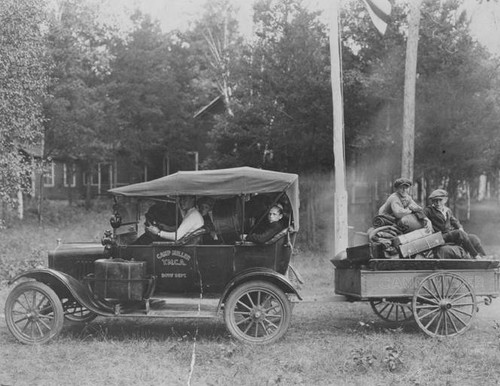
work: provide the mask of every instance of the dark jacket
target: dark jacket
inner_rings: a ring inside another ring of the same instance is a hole
[[[267,227],[262,232],[258,233],[252,233],[247,236],[246,241],[262,244],[270,240],[275,235],[285,228],[282,221],[274,221],[276,222],[268,223]]]
[[[445,208],[446,217],[443,213],[431,205],[424,208],[424,212],[427,217],[431,222],[433,226],[434,232],[440,232],[445,233],[457,229],[462,228],[462,226],[457,218],[454,217],[452,212],[450,208],[446,207]]]
[[[207,230],[211,232],[215,232],[215,226],[210,215],[208,214],[206,214],[203,218],[204,222],[204,226]]]

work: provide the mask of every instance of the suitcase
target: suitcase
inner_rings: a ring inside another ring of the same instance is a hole
[[[405,244],[418,239],[422,238],[426,236],[431,235],[425,228],[421,228],[411,232],[403,234],[398,236],[393,239],[393,246],[397,247],[403,244]]]
[[[402,258],[407,258],[415,255],[421,252],[424,252],[434,248],[445,244],[441,232],[430,234],[419,239],[408,242],[404,244],[399,245],[398,249]]]
[[[95,280],[94,293],[99,297],[103,299],[115,299],[124,301],[133,300],[142,300],[146,290],[148,281],[146,278],[146,262],[140,261],[128,261],[120,259],[100,259],[95,261],[94,265],[95,269]]]
[[[379,243],[371,243],[353,247],[346,248],[347,258],[350,262],[358,264],[363,264],[367,262],[371,259],[385,258],[383,250],[383,245]]]

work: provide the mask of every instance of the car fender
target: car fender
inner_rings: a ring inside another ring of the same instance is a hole
[[[10,285],[21,279],[33,279],[47,285],[53,289],[60,298],[65,298],[71,296],[81,305],[93,312],[99,315],[113,315],[113,310],[100,303],[98,303],[94,300],[92,292],[82,283],[71,276],[53,269],[45,268],[40,269],[35,269],[24,272],[9,280],[8,284]]]
[[[253,280],[261,280],[270,282],[276,285],[286,293],[291,293],[297,296],[300,301],[302,298],[287,277],[269,268],[250,268],[239,273],[226,285],[218,304],[218,311],[220,311],[224,302],[231,291],[237,286],[243,283]]]

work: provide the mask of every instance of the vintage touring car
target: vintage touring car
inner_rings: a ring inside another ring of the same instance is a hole
[[[299,225],[298,175],[242,167],[217,170],[180,172],[154,180],[113,189],[109,191],[114,200],[111,230],[106,231],[101,243],[62,243],[49,253],[48,268],[30,270],[12,279],[11,283],[18,282],[6,300],[5,315],[8,328],[19,341],[29,344],[47,342],[60,334],[65,319],[75,322],[88,322],[97,317],[215,318],[222,314],[227,328],[234,337],[242,341],[259,344],[274,342],[284,335],[291,321],[292,303],[301,299],[300,295],[287,276],[293,244]],[[172,216],[173,225],[178,225],[181,220],[177,207],[179,196],[209,197],[213,204],[211,216],[215,238],[208,238],[205,226],[175,241],[138,242],[142,232],[146,204],[163,205]],[[267,209],[277,203],[283,206],[286,223],[283,230],[262,245],[244,241],[246,235],[265,221]]]

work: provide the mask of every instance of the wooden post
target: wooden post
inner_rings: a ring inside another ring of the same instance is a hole
[[[402,136],[403,140],[402,157],[402,167],[401,174],[402,176],[413,180],[414,159],[415,116],[415,106],[416,74],[419,30],[420,18],[420,7],[423,0],[413,0],[409,2],[409,12],[408,21],[409,27],[406,52],[404,95],[403,129]]]
[[[332,10],[330,34],[331,79],[333,111],[333,146],[335,169],[335,180],[334,213],[335,217],[334,228],[334,254],[336,255],[346,249],[348,245],[348,227],[347,196],[345,170],[344,128],[343,106],[342,95],[342,78],[341,53],[339,23],[339,18],[340,0],[332,1]]]

